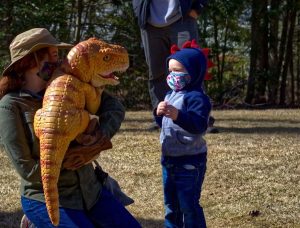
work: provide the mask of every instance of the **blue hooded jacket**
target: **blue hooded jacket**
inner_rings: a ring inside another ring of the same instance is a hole
[[[208,126],[208,120],[211,109],[211,105],[209,97],[203,91],[202,86],[207,69],[207,60],[205,55],[200,49],[194,48],[184,48],[176,52],[167,58],[167,66],[170,59],[175,59],[183,65],[191,77],[191,82],[178,92],[172,91],[168,92],[165,98],[169,105],[172,105],[179,110],[177,120],[174,121],[170,118],[162,116],[155,116],[156,121],[162,128],[160,137],[160,141],[162,145],[162,153],[166,156],[174,156],[195,155],[201,153],[205,153],[207,150],[206,143],[203,138]]]

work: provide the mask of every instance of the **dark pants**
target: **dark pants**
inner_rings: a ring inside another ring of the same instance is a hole
[[[162,163],[163,181],[165,216],[165,228],[205,228],[206,224],[204,213],[202,208],[199,203],[201,193],[201,189],[205,175],[206,169],[206,154],[203,154],[197,162],[187,163],[174,162],[166,160]]]
[[[80,227],[89,228],[97,227],[108,228],[140,228],[141,226],[137,221],[126,209],[120,202],[116,200],[113,196],[107,189],[103,188],[101,193],[100,198],[97,202],[89,211],[83,210],[79,210],[64,208],[59,207],[60,215],[60,222],[58,227],[69,228],[82,228]],[[35,226],[39,228],[54,227],[51,222],[48,215],[45,203],[37,201],[22,197],[21,201],[23,210],[29,220],[35,224]]]
[[[174,43],[180,48],[185,41],[195,39],[198,41],[198,36],[197,23],[195,19],[190,17],[186,17],[186,18],[178,20],[178,21],[166,27],[160,28],[154,27],[148,24],[145,30],[141,30],[141,35],[144,48],[145,57],[149,68],[149,92],[153,108],[156,108],[159,102],[164,100],[166,92],[170,90],[166,82],[167,70],[166,59],[170,54],[170,48]]]

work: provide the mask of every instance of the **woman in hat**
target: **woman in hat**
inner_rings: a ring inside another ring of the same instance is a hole
[[[10,45],[11,62],[1,75],[0,84],[0,144],[4,149],[21,178],[21,202],[24,213],[37,227],[53,227],[48,215],[44,198],[39,160],[39,142],[33,131],[33,118],[37,109],[41,108],[44,91],[58,60],[58,48],[71,48],[72,45],[59,42],[44,28],[34,28],[16,36]],[[120,202],[115,199],[107,189],[103,188],[102,184],[98,181],[92,164],[84,165],[77,169],[73,170],[69,163],[69,169],[62,167],[58,183],[60,208],[60,220],[59,227],[140,227],[139,224]],[[104,140],[108,140],[117,132],[124,118],[124,108],[118,100],[104,92],[102,96],[101,108],[96,113],[102,122],[109,122],[110,126],[101,125],[98,134],[103,140],[98,140],[97,144]],[[79,161],[73,160],[77,167]]]

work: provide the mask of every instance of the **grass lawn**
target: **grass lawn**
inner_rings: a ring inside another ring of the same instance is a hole
[[[221,227],[300,227],[300,109],[296,110],[246,110],[214,111],[213,115],[216,119],[215,125],[219,130],[220,134],[209,134],[205,136],[209,147],[207,171],[202,193],[201,203],[205,211],[208,227],[214,228]],[[98,160],[109,174],[117,179],[125,192],[135,200],[134,204],[127,207],[145,228],[163,227],[163,203],[161,179],[159,132],[149,132],[145,130],[151,121],[151,113],[142,111],[138,112],[128,111],[124,122],[119,132],[113,139],[113,149],[103,152]],[[22,215],[18,190],[19,180],[5,153],[1,151],[0,156],[0,227],[19,227],[19,222]]]

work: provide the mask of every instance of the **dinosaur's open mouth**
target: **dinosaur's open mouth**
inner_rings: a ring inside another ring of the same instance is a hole
[[[119,80],[119,78],[114,75],[113,72],[109,72],[111,73],[102,73],[97,75],[101,77],[103,77],[101,78],[108,79]]]

